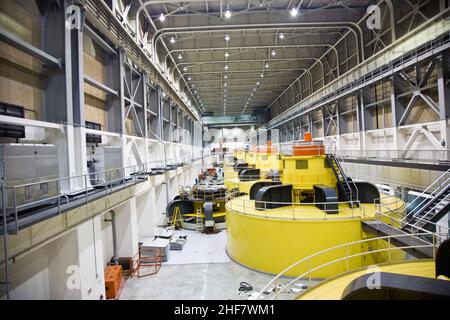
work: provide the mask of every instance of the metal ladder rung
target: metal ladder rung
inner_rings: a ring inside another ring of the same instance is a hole
[[[196,214],[196,231],[203,231],[204,227],[203,226],[202,212],[201,208],[198,208]]]

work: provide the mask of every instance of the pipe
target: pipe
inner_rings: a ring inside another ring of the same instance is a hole
[[[110,211],[111,215],[112,234],[113,242],[113,261],[114,265],[118,265],[119,257],[118,253],[117,236],[116,218],[116,214],[114,210],[112,210]]]

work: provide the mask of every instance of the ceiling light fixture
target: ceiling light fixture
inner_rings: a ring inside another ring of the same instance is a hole
[[[172,36],[170,39],[170,43],[174,44],[176,41],[174,37]]]
[[[181,60],[182,60],[183,57],[181,53],[178,54],[178,59]]]
[[[267,62],[265,65],[265,68],[269,68],[269,64]]]
[[[225,18],[229,19],[231,16],[231,12],[228,8],[225,12]]]
[[[271,51],[271,55],[274,56],[276,55],[276,51],[274,49]]]
[[[228,70],[229,68],[228,64],[227,66],[226,64],[224,67],[225,70]]]
[[[189,70],[188,69],[186,66],[183,68],[183,72],[184,70],[185,72]]]
[[[285,37],[283,33],[280,33],[279,35],[279,39],[284,39],[284,37]]]
[[[224,39],[226,40],[224,41],[229,41],[230,40],[230,36],[227,34],[226,34]]]
[[[161,22],[165,21],[166,18],[164,14],[162,12],[159,17],[159,19]]]
[[[225,57],[228,58],[229,56],[229,54],[226,50],[225,55]]]
[[[292,17],[296,17],[298,14],[298,9],[294,7],[294,9],[293,7],[290,11],[290,13]]]
[[[225,73],[224,78],[225,79],[229,78],[228,77]]]
[[[188,76],[187,80],[188,78],[188,81],[190,81],[192,80],[191,76]]]
[[[260,76],[262,78],[264,78],[264,74],[262,72]]]

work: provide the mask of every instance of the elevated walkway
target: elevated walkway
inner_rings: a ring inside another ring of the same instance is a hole
[[[0,207],[0,235],[5,235],[5,220],[8,234],[17,234],[19,231],[51,218],[76,209],[89,204],[96,207],[96,202],[105,199],[104,204],[99,207],[107,208],[107,203],[112,203],[115,196],[118,192],[129,189],[147,181],[149,177],[163,175],[167,172],[172,170],[171,165],[156,165],[153,162],[135,166],[120,168],[99,172],[91,172],[85,175],[81,176],[44,181],[16,186],[5,187],[4,193],[2,185],[2,207]],[[25,192],[26,188],[33,185],[44,183],[56,185],[56,190],[61,190],[63,185],[69,181],[76,181],[81,182],[81,186],[77,191],[70,194],[59,192],[43,197],[36,201],[30,202],[19,201],[17,195]],[[109,173],[117,177],[91,187],[87,184],[91,177],[101,174],[107,175]],[[192,163],[202,158],[197,159],[192,159]],[[4,197],[8,200],[3,201]]]

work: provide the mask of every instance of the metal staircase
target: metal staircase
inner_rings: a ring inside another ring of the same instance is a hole
[[[331,154],[327,154],[326,158],[328,163],[334,174],[337,180],[338,185],[345,197],[346,201],[350,202],[351,207],[359,207],[358,194],[358,190],[353,180],[349,177],[347,177],[344,171],[335,155]]]
[[[407,215],[402,218],[395,218],[392,214],[388,216],[389,210],[379,205],[377,211],[378,219],[367,221],[362,221],[362,226],[365,231],[380,236],[391,236],[393,245],[410,247],[405,251],[418,258],[431,258],[434,254],[428,245],[434,241],[440,242],[448,238],[450,234],[448,228],[437,224],[450,210],[450,168],[431,184],[428,188],[405,207],[402,207],[402,211],[408,211],[408,209],[413,208]]]
[[[433,229],[436,223],[444,217],[450,210],[450,168],[442,175],[419,196],[410,203],[407,208],[414,204],[414,208],[404,219],[407,223],[403,229],[404,231],[427,230],[435,232]],[[421,198],[423,201],[419,202]]]

